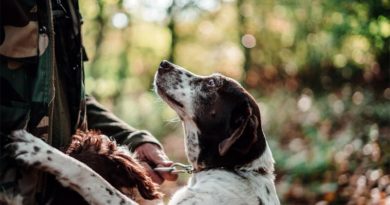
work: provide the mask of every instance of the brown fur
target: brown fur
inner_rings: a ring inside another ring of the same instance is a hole
[[[154,183],[148,175],[145,169],[133,158],[129,154],[119,149],[114,141],[110,140],[107,136],[102,135],[97,131],[89,131],[85,132],[78,130],[75,135],[72,136],[72,141],[65,153],[83,162],[94,170],[116,188],[126,194],[131,193],[133,188],[137,187],[143,198],[148,199],[154,199],[161,198],[162,194],[158,190],[158,185]]]

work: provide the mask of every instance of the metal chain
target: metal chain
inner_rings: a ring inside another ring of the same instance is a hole
[[[180,163],[175,163],[168,167],[160,167],[154,168],[154,171],[165,172],[173,173],[174,174],[183,173],[192,174],[194,170],[192,166],[191,165],[187,165]]]

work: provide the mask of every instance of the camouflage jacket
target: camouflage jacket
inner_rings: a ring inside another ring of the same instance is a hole
[[[81,28],[82,20],[79,12],[77,0],[0,0],[0,140],[0,190],[14,193],[21,193],[25,199],[24,204],[44,203],[49,180],[40,173],[32,170],[17,168],[13,161],[5,156],[3,147],[7,142],[7,134],[16,129],[25,129],[56,147],[60,149],[67,145],[76,129],[98,129],[104,134],[114,137],[119,143],[127,144],[131,150],[143,142],[160,143],[148,132],[136,130],[120,120],[90,97],[84,94],[84,77],[83,62],[86,58],[81,39]]]

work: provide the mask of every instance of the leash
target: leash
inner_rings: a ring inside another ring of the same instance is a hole
[[[165,172],[167,172],[175,174],[184,173],[191,174],[195,172],[199,172],[194,169],[193,166],[180,163],[174,163],[169,167],[160,167],[154,168],[154,171]],[[261,175],[266,175],[270,172],[266,169],[261,167],[259,169],[255,170],[246,170],[244,169],[238,171],[249,172],[255,172]],[[230,170],[223,167],[217,167],[217,168],[226,170]],[[199,171],[209,170],[207,169],[203,169]]]
[[[183,173],[192,174],[194,170],[192,166],[191,165],[187,165],[180,163],[174,163],[169,167],[160,167],[154,168],[154,171],[165,172],[173,173],[174,174]]]

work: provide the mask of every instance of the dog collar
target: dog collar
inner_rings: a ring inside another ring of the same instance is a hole
[[[189,174],[203,172],[201,171],[206,171],[212,169],[219,169],[231,171],[251,172],[253,172],[257,173],[261,175],[265,175],[269,173],[265,168],[261,167],[257,169],[253,170],[243,169],[234,169],[223,167],[207,167],[195,169],[192,165],[188,165],[180,163],[174,163],[169,167],[160,167],[154,168],[154,171],[165,172],[173,173],[174,174],[185,173]]]

